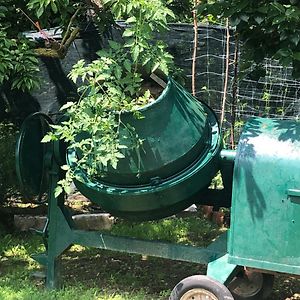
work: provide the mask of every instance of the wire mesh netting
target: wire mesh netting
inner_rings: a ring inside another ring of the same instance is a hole
[[[241,129],[248,118],[252,116],[259,116],[275,118],[299,118],[300,112],[300,104],[298,100],[300,93],[300,82],[296,80],[292,77],[292,67],[283,67],[276,61],[269,59],[265,60],[263,66],[265,76],[255,78],[251,75],[241,78],[237,82],[236,96],[233,88],[236,77],[235,74],[235,41],[234,32],[230,29],[229,50],[229,60],[228,87],[226,95],[225,112],[225,117],[223,125],[223,132],[226,142],[230,132],[230,127],[234,125],[236,135],[235,139],[236,141]],[[196,96],[203,101],[212,107],[220,118],[221,113],[224,92],[224,85],[226,73],[226,62],[227,34],[225,26],[204,25],[202,24],[198,26],[198,42],[196,62],[196,72],[195,76],[197,89]],[[176,64],[182,68],[187,77],[187,88],[191,88],[191,78],[193,42],[193,26],[186,24],[172,24],[170,33],[163,38],[167,41],[171,52],[174,56]],[[242,58],[240,51],[238,54],[238,66],[241,62]],[[239,45],[239,49],[242,49],[242,45]]]

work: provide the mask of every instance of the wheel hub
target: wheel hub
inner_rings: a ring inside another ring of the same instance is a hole
[[[239,284],[231,291],[237,295],[244,297],[250,297],[255,295],[259,293],[262,288],[263,284],[263,276],[261,273],[253,272],[249,272],[246,274],[244,274],[243,278],[239,279]]]
[[[195,288],[188,291],[179,299],[182,300],[218,300],[218,298],[212,293],[211,292],[204,289],[199,288]]]

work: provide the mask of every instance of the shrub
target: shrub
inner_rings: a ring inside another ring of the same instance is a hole
[[[15,127],[9,123],[0,123],[0,203],[4,202],[9,196],[15,193],[17,189],[16,186],[15,158],[14,152],[16,140],[16,136],[17,132]]]

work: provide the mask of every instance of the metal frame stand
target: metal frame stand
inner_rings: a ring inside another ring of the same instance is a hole
[[[46,252],[32,257],[46,268],[46,287],[52,289],[60,287],[60,257],[62,253],[74,244],[102,249],[138,254],[183,261],[204,264],[208,264],[208,275],[224,283],[231,279],[234,272],[237,269],[235,265],[228,264],[226,260],[227,246],[227,233],[223,234],[206,248],[168,243],[164,242],[143,240],[106,234],[96,231],[91,231],[77,230],[70,214],[64,204],[64,195],[55,198],[54,191],[60,176],[60,169],[58,165],[54,164],[50,173],[50,184],[48,210],[48,220],[42,233],[45,240]]]

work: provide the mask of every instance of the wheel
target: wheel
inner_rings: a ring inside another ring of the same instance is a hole
[[[184,279],[177,284],[172,291],[169,300],[234,300],[229,290],[224,285],[219,282],[208,277],[203,275],[194,275],[196,276],[191,276]]]
[[[235,300],[262,300],[267,298],[271,294],[274,281],[274,276],[270,274],[265,274],[257,272],[243,271],[236,276],[228,286],[228,287],[232,294]]]

